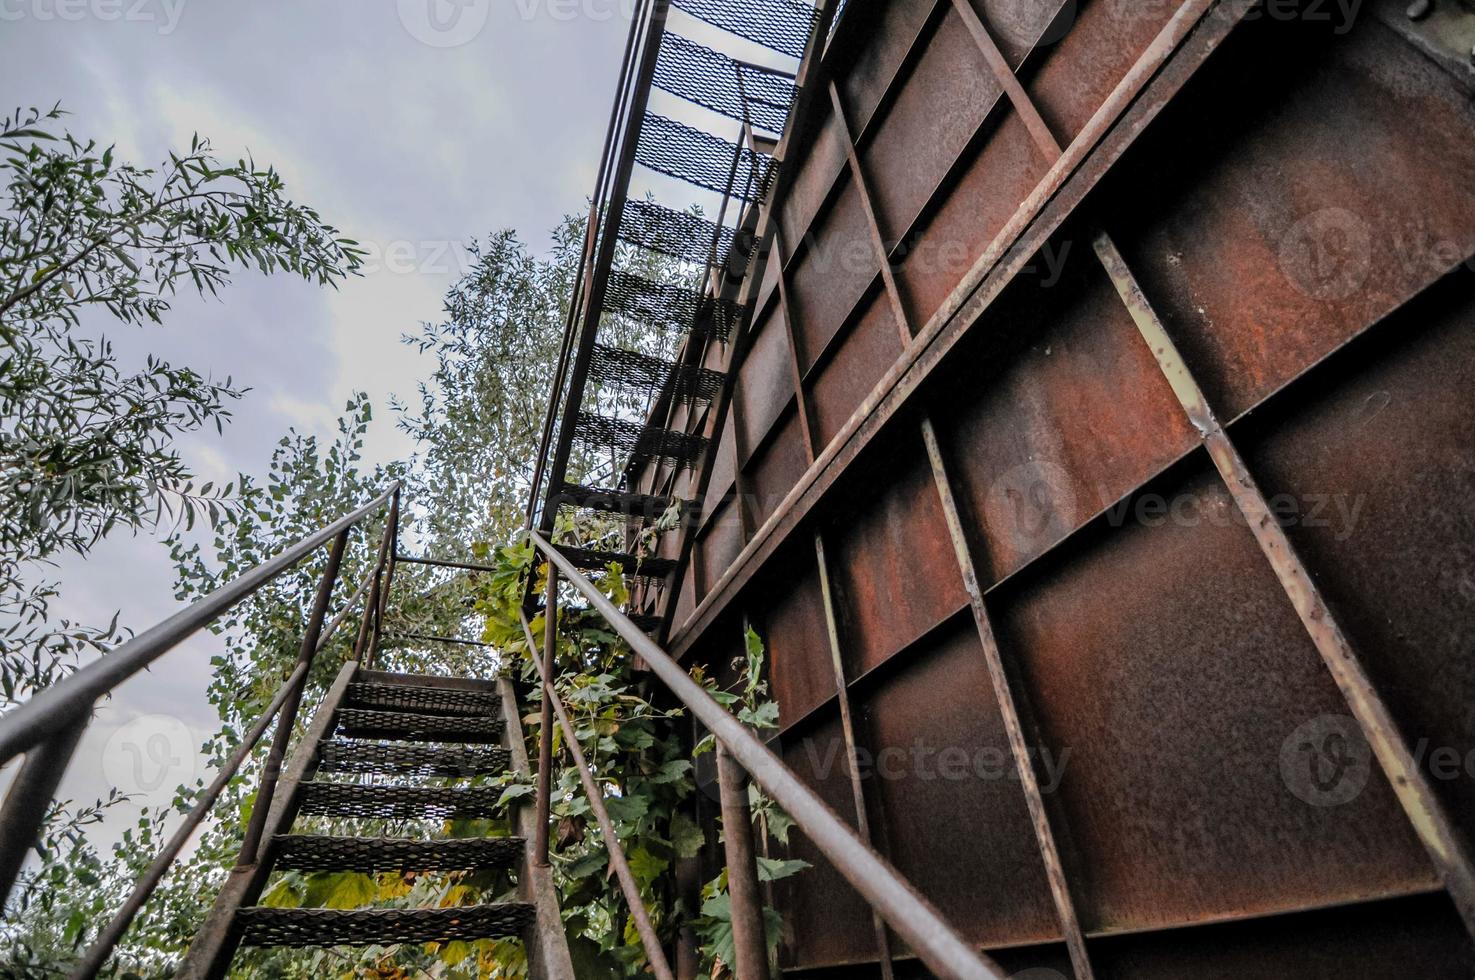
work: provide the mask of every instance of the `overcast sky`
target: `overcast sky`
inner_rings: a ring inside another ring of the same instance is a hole
[[[186,454],[206,479],[264,472],[274,442],[291,426],[326,434],[353,389],[367,389],[380,412],[371,454],[383,460],[409,449],[388,423],[387,394],[411,392],[430,367],[399,342],[400,335],[439,315],[441,296],[456,274],[460,242],[509,226],[540,251],[561,214],[581,209],[592,185],[628,24],[627,0],[153,0],[0,0],[0,92],[7,107],[64,103],[72,133],[116,145],[119,159],[154,166],[198,131],[228,160],[248,152],[281,171],[291,193],[382,258],[371,273],[332,292],[289,279],[241,273],[217,301],[181,297],[164,328],[110,330],[129,358],[150,352],[253,388],[224,435],[189,439]],[[109,781],[163,799],[175,784],[199,774],[192,750],[216,724],[204,694],[212,640],[207,636],[188,642],[119,693],[91,729],[62,788],[73,795],[94,794]],[[167,554],[157,541],[121,538],[101,546],[85,566],[63,565],[64,613],[101,623],[121,609],[123,622],[142,629],[175,609]]]

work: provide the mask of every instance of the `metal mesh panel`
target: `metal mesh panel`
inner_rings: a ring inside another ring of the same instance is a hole
[[[668,31],[662,38],[662,46],[654,74],[654,84],[670,93],[739,121],[749,120],[757,127],[775,134],[782,133],[795,88],[785,75],[740,63],[725,55]]]
[[[660,459],[682,464],[692,464],[698,459],[706,444],[705,438],[618,419],[581,412],[576,419],[575,436],[586,445],[597,448],[613,448],[628,453],[632,459]]]
[[[673,499],[669,497],[633,493],[612,489],[565,483],[560,494],[559,504],[580,507],[653,521],[660,517],[670,508]],[[678,520],[687,517],[687,506],[683,505]]]
[[[464,870],[510,866],[516,864],[523,854],[524,839],[514,837],[425,840],[315,835],[278,835],[273,840],[276,869],[306,871],[418,872]]]
[[[440,715],[495,715],[500,712],[501,698],[495,693],[444,688],[362,683],[352,683],[348,689],[349,703],[356,707],[376,709],[409,710]]]
[[[510,751],[497,747],[471,747],[341,741],[337,740],[322,744],[319,760],[319,770],[323,772],[405,774],[429,776],[466,777],[497,774],[506,771],[511,764]]]
[[[619,234],[622,241],[702,265],[712,257],[711,246],[717,228],[716,223],[689,212],[674,210],[644,199],[628,199],[620,223]],[[723,226],[717,248],[717,257],[720,262],[732,251],[733,229]]]
[[[481,818],[501,815],[506,809],[497,805],[503,791],[496,787],[461,787],[451,788],[414,786],[358,785],[315,781],[303,783],[301,812],[305,814],[368,819],[413,819],[440,820],[452,818]]]
[[[727,190],[729,176],[733,176],[732,195],[752,202],[761,198],[774,169],[771,159],[745,146],[741,148],[707,132],[652,113],[646,114],[637,149],[637,161],[648,168],[722,194]],[[731,169],[735,152],[739,156],[736,173]]]
[[[797,0],[673,0],[674,5],[695,17],[727,31],[796,58],[802,57],[817,14],[813,7]]]
[[[501,734],[504,724],[500,718],[468,717],[416,714],[394,711],[343,709],[338,714],[338,733],[351,737],[392,739],[410,741],[495,742]]]
[[[593,570],[604,569],[612,562],[619,562],[625,574],[656,578],[663,578],[673,570],[675,562],[669,559],[654,557],[639,557],[623,553],[605,552],[568,546],[559,546],[559,551],[574,564],[582,569]]]
[[[670,383],[673,398],[678,402],[714,399],[720,390],[723,376],[718,372],[692,365],[678,365],[664,359],[618,348],[596,345],[593,352],[590,370],[592,378],[600,388],[615,386],[660,392]]]
[[[442,942],[516,936],[532,923],[535,913],[533,905],[522,903],[502,903],[458,908],[408,909],[285,909],[262,907],[243,908],[237,914],[237,926],[241,931],[241,944],[249,946],[284,946],[295,947]]]
[[[696,336],[710,336],[725,343],[738,316],[738,306],[734,302],[706,297],[692,290],[655,282],[633,274],[616,270],[611,272],[607,284],[604,305],[605,312],[626,317],[661,328],[689,332]]]

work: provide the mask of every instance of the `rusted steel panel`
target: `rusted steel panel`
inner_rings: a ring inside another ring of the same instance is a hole
[[[792,831],[786,857],[806,861],[813,867],[775,884],[775,900],[784,911],[784,930],[779,960],[783,967],[823,966],[874,961],[876,940],[871,926],[871,914],[868,905],[797,829]],[[801,736],[784,740],[782,759],[842,819],[853,824],[854,809],[850,786],[849,771],[838,712],[829,712]]]
[[[1115,202],[1108,219],[1180,348],[1224,418],[1242,412],[1438,277],[1445,269],[1475,252],[1475,140],[1475,105],[1442,71],[1377,22],[1367,21],[1345,38],[1331,40],[1283,26],[1249,23],[1235,43],[1257,52],[1252,63],[1235,47],[1186,93],[1182,111],[1171,110],[1159,139],[1151,138],[1101,200]]]
[[[1011,68],[1017,69],[1030,53],[1048,51],[1077,26],[1079,5],[1078,0],[1040,0],[1024,4],[1016,0],[970,0],[971,5],[980,15]],[[1138,45],[1130,50],[1137,51],[1145,45]]]
[[[927,39],[923,50],[894,103],[886,111],[859,157],[872,187],[879,221],[888,234],[897,235],[909,228],[936,186],[969,142],[1000,96],[1001,90],[977,54],[974,43],[957,12],[949,8]],[[861,131],[854,111],[847,104],[847,115],[855,132]]]
[[[770,516],[807,467],[809,460],[799,417],[791,401],[766,444],[755,456],[748,468],[748,488],[753,498],[750,503],[756,525],[760,524]]]
[[[896,445],[857,478],[850,508],[832,517],[832,529],[826,531],[826,543],[833,556],[837,606],[842,620],[847,676],[856,677],[876,667],[968,603],[921,438]]]
[[[1045,745],[1069,758],[1055,802],[1071,835],[1065,858],[1087,932],[1149,929],[1427,889],[1438,882],[1390,789],[1374,766],[1364,765],[1362,791],[1343,801],[1343,784],[1322,772],[1330,788],[1319,789],[1310,766],[1323,734],[1338,733],[1352,758],[1368,756],[1356,726],[1336,726],[1346,707],[1223,486],[1199,456],[1155,483],[1123,512],[1120,528],[1103,518],[1088,537],[995,596],[1002,647],[1017,664],[1019,685],[1029,698]]]
[[[1054,32],[1058,43],[1040,50],[1037,63],[1027,75],[1026,88],[1061,145],[1068,144],[1079,132],[1137,58],[1168,21],[1179,5],[1171,2],[1123,2],[1119,0],[1086,0],[1069,5],[1076,11],[1068,23],[1068,30]],[[1002,48],[1012,31],[997,29],[1001,23],[1007,24],[1007,15],[992,10],[985,18]],[[1005,2],[991,6],[1015,6]]]
[[[1282,506],[1288,536],[1319,574],[1320,583],[1390,706],[1433,785],[1466,835],[1475,835],[1475,663],[1471,660],[1468,627],[1475,615],[1475,419],[1467,401],[1448,398],[1449,391],[1475,392],[1475,274],[1463,269],[1443,281],[1256,413],[1244,436],[1250,461],[1270,498]]]
[[[854,129],[859,133],[867,127],[885,92],[903,66],[909,52],[926,25],[939,0],[897,0],[895,2],[872,4],[869,9],[858,9],[857,14],[867,19],[864,45],[848,59],[847,68],[839,82]]]
[[[818,439],[817,447],[822,449],[856,409],[890,363],[901,353],[901,344],[893,312],[883,291],[876,289],[843,342],[835,346],[833,355],[816,369],[807,385]]]
[[[819,220],[814,233],[804,241],[805,251],[793,261],[791,298],[801,349],[811,358],[818,357],[841,326],[876,274],[879,265],[860,198],[853,181],[846,180],[834,201]],[[790,249],[798,249],[791,241]]]
[[[788,726],[837,694],[836,679],[829,659],[822,656],[828,642],[823,602],[814,551],[797,546],[784,562],[784,574],[776,576],[772,584],[757,595],[751,605],[756,626],[765,642],[775,698],[780,707],[780,727]]]
[[[712,475],[708,485],[706,497],[702,502],[702,520],[705,524],[720,505],[733,493],[735,472],[734,421],[731,414],[729,414],[720,439],[712,450]]]
[[[837,177],[845,168],[845,154],[843,146],[835,136],[836,123],[823,99],[816,101],[822,106],[820,122],[816,125],[814,135],[785,166],[797,168],[793,183],[780,211],[779,226],[785,241],[789,243],[789,254],[811,229],[811,225],[831,190]]]
[[[859,768],[885,834],[891,860],[971,942],[986,946],[1057,940],[1060,934],[1022,792],[971,619],[963,615],[909,651],[900,667],[855,693],[858,745],[864,751]],[[938,848],[945,841],[955,842],[944,860]]]
[[[774,303],[761,322],[754,325],[757,332],[739,373],[739,380],[735,391],[736,415],[742,426],[739,443],[747,454],[746,462],[750,460],[784,410],[793,400],[793,386],[787,365],[791,356],[787,331],[782,321],[783,313],[780,304]]]
[[[720,504],[719,508],[705,527],[702,536],[696,543],[696,549],[700,552],[698,564],[703,573],[698,584],[698,593],[704,596],[721,572],[730,564],[742,547],[742,529],[738,508],[742,501],[736,497],[730,497]]]
[[[942,304],[962,276],[1000,232],[1047,170],[1017,114],[1002,112],[979,151],[965,164],[956,182],[932,208],[930,216],[924,220],[897,275],[912,323],[925,323]]]
[[[979,575],[985,587],[1020,568],[1194,447],[1198,440],[1151,355],[1087,245],[1067,236],[1053,244],[1035,277],[1019,280],[990,313],[989,335],[972,342],[956,370],[948,372],[928,398],[944,449],[954,458],[960,504],[982,536]]]
[[[1423,895],[1355,906],[1318,910],[1295,915],[1176,930],[1165,933],[1115,937],[1095,943],[1101,977],[1111,980],[1262,980],[1410,980],[1454,980],[1469,977],[1475,969],[1475,953],[1444,895]]]

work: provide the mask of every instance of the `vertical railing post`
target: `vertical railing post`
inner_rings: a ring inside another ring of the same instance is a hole
[[[254,866],[260,857],[262,835],[308,677],[347,543],[350,529],[345,528],[334,539],[301,642],[297,662],[298,666],[306,665],[308,669],[302,670],[282,708],[238,860],[237,868]]]
[[[383,582],[383,575],[393,532],[392,515],[387,516],[373,573],[373,584],[366,602],[358,636],[353,649],[352,659],[359,661],[366,667],[371,666],[379,638],[378,618]]]
[[[80,712],[66,728],[27,751],[19,772],[5,797],[4,805],[0,812],[0,904],[7,900],[28,852],[35,843],[58,786],[89,720],[90,708]]]
[[[383,576],[375,611],[373,638],[369,653],[369,662],[371,666],[380,643],[384,618],[387,612],[391,586],[395,568],[395,559],[397,551],[400,509],[400,490],[396,488],[391,503],[385,531],[386,547],[381,549],[380,568]]]
[[[550,561],[548,565],[542,676],[543,684],[537,793],[536,802],[537,815],[535,827],[535,861],[545,868],[549,863],[549,824],[551,817],[551,779],[553,752],[554,718],[552,690],[557,638],[557,572]]]
[[[726,855],[731,919],[736,957],[735,973],[738,980],[767,980],[769,975],[766,930],[758,881],[752,819],[748,798],[748,779],[741,767],[718,741],[716,750],[723,834]]]

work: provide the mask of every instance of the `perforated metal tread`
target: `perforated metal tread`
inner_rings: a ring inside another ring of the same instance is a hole
[[[782,133],[794,92],[793,82],[782,73],[738,61],[720,52],[668,31],[663,36],[653,80],[656,86],[672,94],[739,121],[751,121],[754,126],[775,134]]]
[[[499,774],[511,766],[511,753],[500,747],[446,746],[416,743],[383,743],[334,740],[322,744],[319,759],[319,771],[343,773],[372,773],[454,777],[468,777]]]
[[[350,737],[425,742],[448,742],[489,743],[498,741],[503,730],[503,720],[499,718],[421,714],[408,712],[356,709],[343,709],[338,713],[337,734]]]
[[[596,344],[592,353],[589,370],[591,378],[601,390],[613,387],[632,388],[657,393],[669,388],[675,402],[709,401],[716,397],[721,388],[724,376],[720,372],[690,364],[679,364],[660,358],[625,349]]]
[[[357,708],[407,711],[437,715],[488,716],[497,715],[501,708],[501,698],[495,693],[441,687],[357,682],[348,686],[348,705]]]
[[[801,57],[817,16],[815,7],[796,0],[674,0],[675,5],[691,15],[732,33],[795,58]]]
[[[730,178],[732,196],[752,202],[762,199],[774,171],[772,159],[745,146],[739,146],[699,129],[648,111],[642,126],[636,153],[637,162],[650,169],[721,194],[728,190]],[[738,163],[734,173],[732,164],[735,157]]]
[[[669,559],[654,557],[643,558],[623,553],[597,551],[566,546],[558,546],[558,551],[579,568],[591,570],[605,569],[611,562],[619,562],[625,574],[654,578],[663,578],[674,569],[676,563]]]
[[[597,449],[613,448],[629,454],[631,460],[661,459],[685,466],[697,462],[708,441],[703,437],[611,417],[581,412],[576,417],[574,435],[584,445]]]
[[[562,505],[580,507],[650,520],[658,520],[672,505],[672,497],[625,492],[604,488],[564,483],[557,501]],[[682,501],[680,518],[687,518],[692,507],[690,502]]]
[[[715,299],[689,289],[667,283],[659,283],[631,273],[615,270],[609,274],[603,306],[604,312],[629,318],[663,330],[687,333],[700,337],[710,337],[725,343],[739,317],[740,307],[732,301]]]
[[[512,866],[518,862],[524,852],[524,839],[508,837],[426,840],[391,838],[314,835],[280,835],[273,838],[276,868],[280,870],[317,871],[414,872],[465,870]]]
[[[242,945],[294,947],[442,942],[518,936],[534,919],[534,906],[524,903],[499,903],[459,908],[407,909],[287,909],[260,907],[241,908],[236,917]]]
[[[719,232],[715,223],[691,212],[674,210],[648,200],[633,198],[627,200],[619,228],[619,236],[623,241],[699,264],[705,264],[711,259],[714,236],[718,236],[716,256],[722,262],[731,251],[734,239],[733,229],[725,226]]]
[[[504,790],[498,787],[434,787],[329,783],[313,781],[301,784],[301,810],[302,814],[369,819],[421,819],[430,820],[486,818],[503,815],[506,808],[497,804]]]

